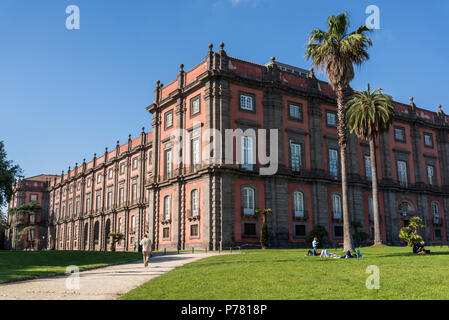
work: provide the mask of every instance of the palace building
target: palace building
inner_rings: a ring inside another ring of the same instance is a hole
[[[343,231],[339,151],[336,126],[336,98],[330,85],[316,78],[312,69],[306,70],[277,62],[273,57],[266,66],[227,56],[222,43],[220,50],[215,53],[211,44],[204,60],[187,72],[182,64],[176,79],[167,85],[157,83],[154,94],[154,102],[146,108],[152,116],[152,130],[121,144],[99,156],[75,166],[59,176],[51,178],[42,197],[48,197],[46,228],[47,249],[68,250],[109,250],[111,244],[108,235],[112,232],[124,233],[125,239],[117,245],[117,250],[135,250],[144,233],[149,233],[156,249],[178,249],[202,248],[217,250],[245,244],[258,245],[262,219],[255,209],[269,208],[273,211],[267,215],[270,246],[275,247],[304,247],[309,232],[317,225],[327,228],[330,243],[343,242]],[[440,243],[448,240],[449,224],[449,119],[440,108],[436,113],[417,107],[412,98],[409,104],[395,102],[396,118],[390,130],[377,139],[377,153],[382,240],[391,245],[400,244],[399,231],[415,215],[422,218],[425,226],[421,231],[426,243]],[[373,237],[371,185],[371,172],[368,143],[349,134],[347,153],[349,210],[351,221],[359,221],[362,230]],[[270,141],[277,146],[277,172],[272,175],[261,175],[258,170],[266,165],[252,160],[258,146],[258,137],[247,135],[248,129],[277,129],[277,141]],[[205,161],[210,158],[224,159],[224,129],[241,129],[245,132],[233,150],[243,160],[232,163]],[[222,137],[207,134],[212,128],[222,133]],[[181,138],[176,137],[181,128],[184,133]],[[211,152],[206,145],[214,145]]]

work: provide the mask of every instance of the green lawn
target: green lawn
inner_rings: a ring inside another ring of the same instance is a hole
[[[21,279],[33,276],[40,276],[50,273],[61,272],[65,272],[67,266],[74,265],[78,266],[81,270],[90,267],[104,266],[113,263],[131,261],[141,258],[141,254],[132,252],[91,252],[69,251],[41,251],[37,252],[11,251],[0,251],[0,282],[15,279]]]
[[[245,251],[240,254],[236,254],[206,258],[173,270],[129,292],[119,299],[132,300],[148,299],[177,300],[197,299],[201,300],[258,299],[280,300],[287,299],[449,299],[449,250],[447,246],[442,248],[438,247],[427,247],[432,251],[431,255],[422,256],[411,254],[411,248],[402,247],[362,248],[363,259],[338,259],[303,256],[307,250],[265,250]],[[365,285],[368,275],[365,268],[370,265],[377,265],[380,271],[380,290],[368,290]]]

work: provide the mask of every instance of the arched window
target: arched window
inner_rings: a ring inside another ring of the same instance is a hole
[[[198,216],[199,214],[199,190],[197,189],[195,189],[191,191],[191,215],[194,216]]]
[[[164,197],[164,220],[169,220],[171,216],[171,197],[168,195]]]
[[[132,215],[131,218],[131,232],[135,232],[135,215]]]
[[[304,195],[302,192],[298,191],[294,191],[293,194],[293,202],[294,216],[297,218],[303,218],[304,216]]]
[[[242,202],[243,214],[246,215],[254,215],[255,211],[255,199],[254,197],[255,193],[253,188],[249,187],[246,187],[242,188]]]
[[[333,194],[332,197],[332,208],[333,218],[336,219],[342,219],[342,211],[341,196],[338,194]]]
[[[435,224],[439,224],[440,222],[440,207],[438,202],[432,202],[431,205],[433,220]]]
[[[400,213],[404,216],[410,215],[410,213],[414,211],[414,210],[411,204],[407,201],[402,201],[399,207]]]
[[[122,232],[122,218],[119,218],[118,221],[118,226],[117,230],[119,234],[120,233]]]

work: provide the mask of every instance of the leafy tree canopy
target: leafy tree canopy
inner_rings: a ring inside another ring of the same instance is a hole
[[[10,215],[14,215],[16,214],[21,216],[32,215],[36,215],[41,213],[42,212],[42,208],[36,201],[32,201],[32,202],[24,204],[18,207],[12,208],[11,207],[8,211]]]
[[[22,173],[22,169],[17,165],[14,164],[13,161],[7,159],[6,157],[7,155],[5,150],[3,141],[0,141],[0,207],[5,205],[9,202],[12,195],[12,188],[19,175]]]

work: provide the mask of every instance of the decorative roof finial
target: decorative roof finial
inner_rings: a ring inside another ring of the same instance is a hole
[[[86,159],[84,157],[83,160],[83,164],[85,164]]]
[[[158,88],[159,87],[161,82],[159,81],[161,80],[157,80],[156,82]]]
[[[271,59],[271,63],[275,63],[276,58],[273,56],[269,59]]]
[[[442,109],[442,105],[440,104],[439,103],[438,108],[437,114],[440,115],[444,115],[444,113]]]
[[[212,52],[213,50],[213,44],[211,43],[207,46],[209,47],[209,51]]]
[[[308,76],[310,77],[308,78],[315,78],[314,69],[313,67],[310,67]]]
[[[415,109],[416,106],[414,102],[414,98],[412,97],[410,97],[410,107],[411,105],[412,109]]]
[[[97,153],[94,153],[94,157],[95,159],[97,155],[95,154]]]
[[[224,47],[225,45],[222,41],[219,45],[222,51],[223,49],[224,51]]]
[[[184,64],[180,64],[180,70],[182,73],[184,66]]]
[[[142,133],[145,133],[145,127],[142,127]]]
[[[105,153],[109,152],[108,151],[108,147],[105,147]]]
[[[121,146],[120,145],[119,139],[118,141],[117,139],[116,146],[117,147]]]
[[[129,134],[128,136],[128,140],[131,140],[131,136],[133,135]]]

